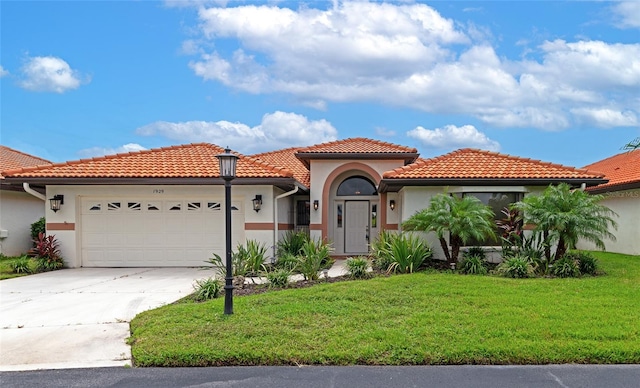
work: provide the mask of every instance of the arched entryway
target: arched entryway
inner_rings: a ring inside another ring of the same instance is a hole
[[[339,176],[331,186],[330,197],[331,207],[329,213],[329,233],[334,244],[334,255],[368,255],[370,242],[377,237],[380,226],[379,212],[380,204],[377,188],[371,177],[361,171],[349,171]]]

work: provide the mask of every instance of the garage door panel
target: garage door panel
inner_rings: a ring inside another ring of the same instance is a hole
[[[81,201],[82,216],[81,224],[82,265],[87,267],[194,266],[201,266],[216,253],[224,258],[224,212],[219,210],[221,201],[213,202],[200,199],[174,200],[161,200],[121,198],[115,199],[86,198]],[[244,239],[244,212],[234,209],[232,217],[233,248]],[[241,202],[233,203],[236,208],[241,210]]]

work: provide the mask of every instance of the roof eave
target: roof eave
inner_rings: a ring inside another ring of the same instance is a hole
[[[611,192],[622,191],[626,190],[639,189],[640,187],[640,181],[634,181],[636,182],[631,182],[620,184],[608,185],[605,187],[600,188],[596,186],[589,189],[588,192],[591,194],[601,194]]]
[[[5,177],[6,183],[24,183],[46,185],[151,185],[223,185],[224,181],[222,178],[186,177],[164,178],[158,177],[85,177],[81,178],[59,177]],[[232,185],[272,185],[287,190],[293,189],[296,186],[308,191],[308,188],[293,178],[285,177],[280,178],[276,177],[250,177],[244,178],[240,177],[232,180]]]
[[[566,183],[576,186],[580,186],[584,183],[587,187],[602,184],[608,181],[602,178],[529,178],[487,178],[483,179],[475,178],[476,179],[464,178],[429,179],[421,178],[386,178],[381,180],[379,188],[379,192],[396,192],[406,186],[440,186],[459,185],[482,186],[514,186],[518,185],[527,186],[537,186]]]

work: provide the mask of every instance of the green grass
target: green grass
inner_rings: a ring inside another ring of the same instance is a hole
[[[584,363],[640,363],[640,257],[605,253],[595,253],[607,275],[577,279],[512,279],[489,276],[464,276],[452,273],[426,272],[360,281],[350,281],[234,298],[234,316],[223,316],[223,298],[201,303],[183,302],[142,313],[131,322],[132,351],[136,366],[279,365],[313,364],[328,365],[507,364]]]
[[[0,254],[0,280],[8,279],[18,277],[29,275],[30,274],[20,273],[17,274],[12,272],[11,264],[20,257],[8,257]],[[31,264],[31,269],[35,271],[35,263],[32,259]]]

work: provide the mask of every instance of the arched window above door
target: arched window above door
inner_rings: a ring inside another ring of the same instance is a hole
[[[344,180],[339,186],[337,190],[337,196],[368,196],[377,195],[377,191],[375,186],[372,181],[367,178],[360,176],[353,176]]]

